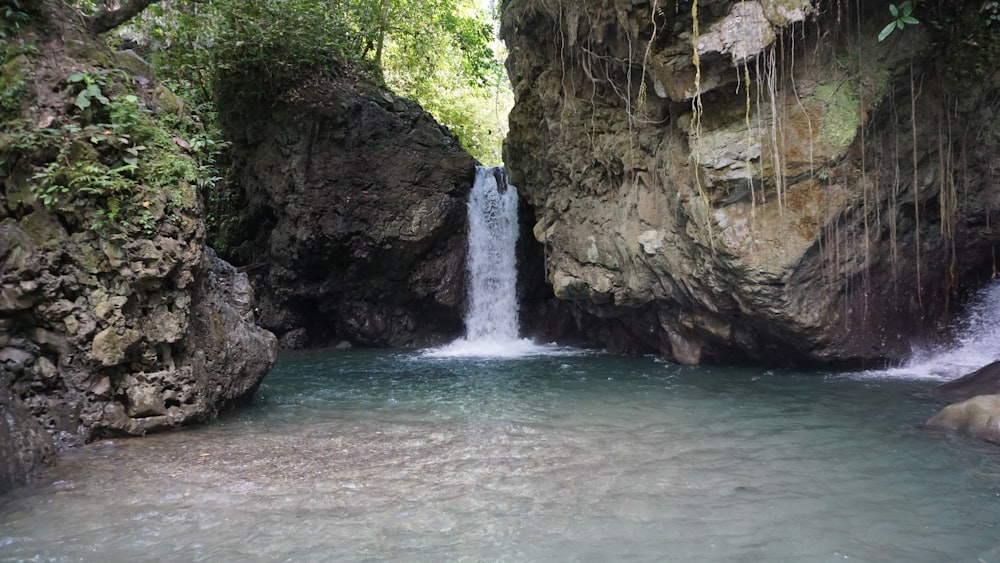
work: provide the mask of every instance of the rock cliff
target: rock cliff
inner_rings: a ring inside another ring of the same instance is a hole
[[[170,94],[147,75],[125,71],[128,54],[115,55],[80,29],[62,3],[54,0],[31,6],[31,19],[5,47],[3,113],[5,126],[0,138],[0,433],[0,488],[20,482],[51,460],[55,451],[102,436],[145,433],[214,417],[219,411],[250,396],[275,360],[276,338],[253,324],[252,291],[245,276],[207,250],[196,183],[200,173],[197,155],[185,148],[191,117],[165,101]]]
[[[905,357],[911,341],[937,328],[958,295],[993,276],[997,225],[998,74],[990,60],[1000,44],[980,5],[920,4],[921,25],[906,25],[879,43],[878,32],[893,18],[885,4],[759,0],[664,3],[658,0],[509,0],[504,3],[502,35],[511,53],[507,63],[516,98],[504,152],[509,174],[535,210],[534,237],[544,245],[548,277],[558,298],[571,303],[578,313],[603,319],[600,333],[591,330],[591,339],[614,350],[655,351],[681,362],[729,361],[874,364]]]
[[[281,93],[253,96],[237,77],[223,88],[222,119],[232,150],[235,175],[225,201],[218,202],[227,218],[220,226],[218,240],[227,257],[250,273],[258,293],[261,324],[281,336],[283,346],[324,345],[341,341],[380,346],[410,346],[437,343],[463,334],[462,313],[465,304],[466,198],[474,178],[475,160],[459,146],[458,140],[415,103],[395,95],[346,70],[342,77],[320,77],[305,83],[289,84]]]

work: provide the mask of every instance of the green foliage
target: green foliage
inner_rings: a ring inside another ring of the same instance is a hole
[[[905,25],[914,25],[919,24],[918,20],[912,16],[913,6],[910,0],[907,0],[898,7],[894,4],[889,4],[889,9],[890,13],[894,19],[882,29],[878,36],[878,41],[882,42],[896,29],[904,29]]]
[[[2,67],[0,67],[0,122],[15,119],[20,115],[21,106],[26,92],[25,68],[27,57],[35,52],[35,47],[16,43],[9,43],[0,47],[2,55]]]
[[[80,91],[77,96],[74,105],[81,110],[87,110],[92,105],[92,101],[95,100],[106,106],[111,102],[102,93],[99,84],[91,77],[84,73],[78,73],[67,78],[67,82],[71,84],[77,84],[82,83],[84,87]]]
[[[30,19],[26,6],[22,4],[23,0],[0,0],[0,39],[5,38],[11,35],[16,35],[20,30]]]
[[[179,220],[177,214],[166,211],[186,212],[197,207],[197,187],[215,180],[213,159],[221,147],[195,116],[184,116],[166,113],[154,114],[139,92],[131,90],[129,77],[110,71],[104,74],[77,73],[63,81],[75,100],[72,118],[58,127],[37,129],[28,124],[0,135],[0,152],[13,151],[24,153],[56,151],[55,157],[37,166],[30,189],[36,199],[51,210],[64,211],[93,207],[94,213],[91,228],[110,236],[152,235],[161,220]]]
[[[169,81],[175,90],[198,104],[227,103],[234,97],[267,99],[302,80],[321,73],[338,74],[359,69],[403,95],[415,99],[456,133],[465,146],[480,160],[498,163],[501,143],[512,98],[493,37],[494,15],[480,10],[472,0],[215,0],[209,3],[180,2],[164,7],[155,5],[146,10],[140,20],[120,33],[146,38],[153,50],[158,76]]]
[[[937,58],[938,63],[945,65],[943,72],[949,82],[966,87],[970,86],[970,81],[978,81],[991,75],[997,68],[996,62],[1000,57],[1000,1],[989,0],[980,4],[971,5],[961,4],[929,4],[927,8],[929,13],[925,19],[930,30],[935,48],[940,54]]]
[[[419,102],[443,124],[456,134],[463,145],[472,155],[485,164],[498,164],[502,162],[501,145],[507,130],[507,116],[513,104],[513,95],[502,65],[501,46],[495,41],[490,15],[476,9],[470,4],[455,2],[438,14],[436,19],[431,15],[420,18],[416,14],[396,19],[418,23],[416,27],[406,28],[403,23],[396,23],[397,34],[388,37],[383,67],[386,82],[396,91]]]

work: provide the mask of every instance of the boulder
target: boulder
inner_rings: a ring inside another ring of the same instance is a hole
[[[976,396],[967,400],[947,406],[940,412],[927,421],[927,425],[932,427],[966,434],[976,438],[1000,445],[1000,394],[989,394]]]
[[[12,391],[10,378],[0,370],[0,494],[25,483],[38,476],[46,466],[54,460],[55,450],[52,438],[39,421],[31,415]]]
[[[300,84],[289,84],[287,90],[258,100],[240,88],[241,80],[236,76],[223,85],[222,124],[232,147],[236,177],[225,206],[214,214],[229,217],[215,235],[221,254],[250,274],[259,302],[259,322],[280,336],[286,347],[331,345],[341,340],[376,346],[411,346],[438,343],[462,334],[465,297],[466,201],[474,176],[475,162],[452,135],[417,104],[353,77],[322,77]]]

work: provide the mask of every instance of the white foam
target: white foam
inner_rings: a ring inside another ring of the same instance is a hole
[[[501,358],[505,359],[544,356],[567,356],[585,354],[585,350],[563,347],[553,344],[539,344],[527,339],[491,340],[470,340],[463,338],[441,347],[428,349],[422,352],[422,357],[439,358]]]
[[[1000,356],[1000,282],[994,282],[978,293],[970,302],[964,316],[955,323],[954,331],[958,336],[954,344],[935,349],[917,350],[902,366],[881,370],[872,370],[858,374],[865,377],[878,378],[894,378],[941,381],[948,381],[965,375],[997,360]]]

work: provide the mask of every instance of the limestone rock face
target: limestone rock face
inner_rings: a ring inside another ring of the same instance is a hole
[[[281,336],[286,347],[326,345],[345,340],[368,345],[411,346],[438,342],[460,335],[465,298],[466,198],[474,177],[475,161],[462,149],[456,139],[413,102],[349,77],[294,85],[274,99],[247,101],[236,95],[223,116],[238,172],[237,184],[231,186],[233,219],[221,226],[218,241],[227,248],[227,257],[250,272],[259,298],[260,323]]]
[[[817,8],[811,1],[699,1],[697,27],[688,8],[635,0],[586,0],[574,3],[522,0],[504,3],[502,34],[511,52],[507,65],[516,96],[504,153],[509,175],[535,210],[534,236],[545,248],[547,277],[557,297],[570,304],[592,342],[616,350],[653,351],[682,362],[735,361],[872,364],[906,357],[913,337],[931,332],[961,291],[985,282],[992,275],[992,248],[1000,239],[995,184],[998,114],[995,77],[957,83],[944,56],[931,52],[931,45],[950,44],[916,25],[878,44],[884,7]],[[840,24],[866,22],[847,30]]]
[[[8,430],[13,440],[29,440],[33,428],[44,428],[58,447],[68,447],[103,435],[140,434],[213,418],[220,410],[248,398],[273,364],[277,348],[275,336],[253,324],[252,292],[246,276],[214,256],[214,251],[198,245],[203,232],[199,226],[175,239],[177,253],[157,251],[157,260],[171,265],[158,277],[142,274],[141,257],[125,247],[118,267],[111,266],[94,233],[65,233],[54,239],[38,241],[27,234],[12,217],[0,225],[0,239],[11,245],[0,258],[1,284],[15,305],[0,315],[0,372],[7,395],[2,405],[15,421]],[[26,411],[32,420],[21,420]]]

